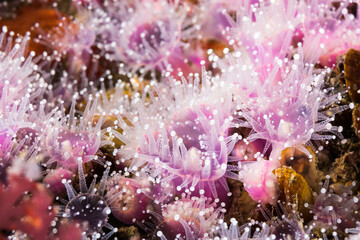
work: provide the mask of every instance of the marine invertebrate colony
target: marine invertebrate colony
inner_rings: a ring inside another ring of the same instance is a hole
[[[232,95],[224,88],[218,91],[219,86],[215,79],[211,79],[203,69],[202,84],[200,88],[200,78],[197,74],[189,79],[182,78],[182,82],[170,79],[171,89],[166,89],[161,86],[156,86],[149,93],[151,101],[149,106],[145,106],[144,101],[138,100],[138,115],[125,115],[130,124],[125,123],[122,116],[118,116],[119,128],[123,130],[122,135],[116,131],[112,132],[120,141],[124,142],[124,146],[115,150],[114,154],[119,154],[123,160],[133,159],[129,171],[136,171],[142,167],[141,171],[150,172],[152,178],[161,177],[163,182],[169,183],[175,181],[177,190],[193,191],[196,189],[203,194],[206,189],[208,194],[218,197],[215,181],[219,181],[228,192],[227,185],[224,179],[227,175],[231,176],[231,171],[227,169],[228,156],[237,140],[237,135],[228,135],[228,130],[231,125],[233,107]]]
[[[237,59],[234,58],[235,64],[223,68],[228,79],[233,80],[239,87],[238,93],[236,94],[238,103],[238,119],[237,123],[239,127],[249,127],[253,130],[247,138],[248,141],[253,141],[257,139],[263,139],[267,141],[263,153],[265,153],[271,145],[271,159],[276,161],[280,157],[281,151],[289,147],[294,147],[298,149],[312,157],[310,153],[303,145],[308,145],[313,146],[310,140],[319,140],[332,139],[333,135],[320,135],[319,132],[329,132],[341,137],[341,129],[331,125],[336,113],[343,110],[346,106],[330,108],[330,106],[341,99],[341,95],[336,94],[330,95],[329,90],[323,89],[324,79],[326,72],[320,72],[314,71],[314,60],[307,63],[305,62],[301,46],[300,46],[292,61],[278,59],[274,58],[274,64],[268,76],[264,78],[260,75],[253,75],[249,73],[242,74],[245,65],[241,65],[236,64]],[[240,55],[240,63],[243,63]]]
[[[113,198],[113,202],[110,207],[114,216],[121,221],[125,223],[130,224],[136,221],[140,222],[146,218],[148,205],[150,201],[148,197],[142,192],[143,187],[141,182],[143,182],[141,178],[135,179],[125,178],[119,174],[115,174],[108,180],[107,187],[107,194],[111,200]]]
[[[260,51],[265,48],[267,51],[268,56],[263,55],[258,64],[272,64],[273,59],[277,57],[281,59],[286,55],[292,39],[296,34],[296,30],[300,24],[302,16],[298,9],[301,2],[295,1],[260,1],[253,5],[253,1],[239,1],[235,3],[236,17],[236,21],[231,21],[232,19],[229,15],[230,24],[225,35],[229,42],[236,45],[241,48],[244,48],[243,53],[247,53],[251,56],[255,50]]]
[[[187,239],[261,239],[358,239],[360,216],[358,206],[360,185],[359,140],[359,87],[360,25],[359,2],[343,0],[51,0],[0,2],[0,156],[0,213],[0,238],[17,239]]]
[[[106,169],[100,181],[99,188],[95,188],[95,183],[96,179],[93,180],[91,186],[87,187],[86,181],[82,166],[82,162],[79,162],[78,166],[79,175],[80,193],[77,193],[67,180],[63,179],[63,184],[65,185],[68,197],[68,200],[64,209],[60,216],[71,219],[73,221],[79,221],[86,236],[90,236],[93,238],[100,238],[96,235],[104,235],[101,239],[108,239],[117,229],[113,227],[108,223],[108,216],[111,212],[109,205],[112,203],[104,195],[106,188],[106,183],[110,168]],[[111,230],[111,231],[105,235],[102,230],[103,226]]]
[[[82,68],[86,67],[91,61],[93,51],[92,48],[95,44],[98,25],[95,18],[87,18],[86,13],[87,12],[79,10],[79,16],[73,21],[64,17],[61,18],[58,27],[54,29],[51,33],[43,34],[41,29],[37,29],[40,33],[38,37],[38,41],[46,46],[53,51],[52,57],[55,58],[66,56],[70,67],[69,72],[72,73],[80,72]]]
[[[276,178],[272,172],[278,165],[276,161],[269,161],[261,159],[257,159],[256,161],[252,161],[241,163],[239,163],[239,178],[244,184],[244,188],[255,201],[259,201],[264,204],[268,203],[272,203],[276,202],[278,194],[278,184]]]
[[[92,126],[92,120],[93,120],[96,103],[90,106],[91,103],[88,104],[85,113],[84,118],[81,118],[77,124],[75,114],[75,102],[73,102],[69,115],[70,116],[59,116],[58,119],[54,118],[52,122],[46,127],[46,131],[44,135],[47,151],[50,157],[46,164],[56,163],[65,168],[76,168],[78,164],[79,159],[85,163],[92,161],[92,160],[101,162],[95,154],[99,149],[101,145],[101,132],[100,128],[102,123],[102,118],[100,118],[95,126]]]
[[[317,195],[313,206],[309,206],[313,211],[315,216],[313,222],[314,225],[326,226],[326,225],[330,226],[335,229],[338,227],[343,229],[353,227],[355,220],[353,216],[354,212],[358,209],[357,203],[359,202],[359,195],[353,197],[351,189],[355,183],[343,189],[336,193],[333,189],[328,189],[329,185],[329,176],[326,176],[327,178],[320,191],[320,194]],[[341,203],[340,205],[337,203]]]
[[[7,28],[3,26],[3,31],[0,35],[1,59],[1,71],[2,71],[0,83],[0,96],[2,100],[2,106],[6,105],[10,106],[14,101],[19,100],[25,96],[33,98],[40,94],[42,90],[41,81],[35,72],[36,66],[33,61],[34,52],[31,52],[28,57],[24,57],[29,38],[29,36],[24,36],[24,40],[19,38],[13,42],[14,35],[13,31],[7,34]]]
[[[320,65],[332,67],[336,64],[336,59],[340,54],[344,54],[349,48],[359,48],[359,32],[358,28],[359,24],[358,20],[353,13],[348,11],[348,2],[340,2],[339,7],[332,6],[329,2],[325,1],[324,2],[315,0],[316,1],[308,1],[311,6],[317,5],[317,7],[308,7],[304,5],[300,10],[306,17],[301,31],[305,34],[303,40],[305,56],[312,55],[312,43],[317,37],[320,42],[320,49],[321,53],[319,59]]]
[[[252,224],[250,223],[239,227],[236,219],[232,218],[231,220],[230,218],[230,225],[223,221],[220,221],[218,227],[217,225],[218,231],[218,235],[213,239],[237,239],[242,240],[254,238],[257,239],[265,239],[263,240],[272,239],[276,239],[274,235],[270,233],[270,227],[265,223],[261,224],[261,230],[260,228],[256,228],[255,232],[251,234],[251,230]]]
[[[103,36],[105,37],[103,47],[106,52],[109,59],[122,62],[120,71],[126,74],[135,73],[139,70],[142,75],[152,70],[155,75],[155,70],[171,72],[175,70],[178,65],[185,66],[182,62],[177,60],[181,59],[183,55],[182,50],[187,44],[183,41],[189,39],[194,32],[193,23],[188,20],[187,15],[190,10],[185,2],[175,1],[161,1],[153,0],[149,1],[137,0],[135,1],[106,1],[104,4],[104,10],[109,21],[105,21],[105,27]]]
[[[208,199],[195,197],[190,198],[183,195],[181,199],[176,200],[172,203],[162,206],[162,211],[161,215],[154,213],[155,221],[156,225],[155,229],[151,229],[153,235],[158,237],[161,239],[173,239],[180,238],[187,239],[210,238],[213,236],[214,230],[217,223],[218,214],[219,215],[222,208],[215,208],[215,204],[208,201]]]

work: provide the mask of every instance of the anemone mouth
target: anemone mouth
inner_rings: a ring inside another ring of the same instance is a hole
[[[98,151],[99,145],[97,138],[95,134],[84,131],[76,131],[76,132],[65,129],[60,129],[62,130],[56,132],[55,135],[49,134],[46,138],[46,143],[49,155],[52,159],[52,162],[56,162],[62,165],[69,167],[77,167],[79,160],[80,158],[84,163],[89,162],[93,159],[94,154]]]
[[[204,123],[200,121],[199,117],[205,118],[209,121],[214,119],[213,113],[209,110],[209,106],[203,105],[198,106],[199,111],[189,107],[181,109],[173,114],[172,118],[168,122],[166,128],[168,133],[174,132],[178,138],[181,138],[185,146],[189,149],[192,147],[199,149],[204,149],[204,146],[201,146],[204,139],[209,133],[205,130],[203,125]]]
[[[312,133],[310,129],[315,129],[316,122],[317,116],[317,112],[313,112],[309,106],[305,105],[298,106],[299,104],[295,102],[294,106],[283,108],[275,108],[268,111],[263,111],[257,114],[250,119],[251,124],[253,128],[260,138],[270,141],[274,144],[289,144],[293,145],[304,144],[308,142],[311,138]],[[292,143],[295,141],[295,144]]]
[[[79,194],[68,202],[65,208],[65,212],[69,217],[69,218],[73,220],[82,222],[92,232],[99,232],[102,228],[107,223],[108,217],[110,213],[110,209],[107,205],[107,203],[104,197],[94,194]]]
[[[195,109],[188,107],[176,111],[167,122],[167,125],[162,129],[158,129],[153,133],[153,137],[147,134],[144,135],[145,145],[139,145],[137,148],[137,154],[139,159],[151,164],[151,167],[162,168],[169,173],[180,177],[184,179],[191,179],[204,182],[216,180],[222,177],[226,173],[227,157],[227,147],[225,143],[218,138],[228,138],[228,128],[224,129],[221,120],[219,121],[211,110],[212,108],[204,104],[202,104]],[[166,145],[167,152],[163,154],[143,146],[150,144],[151,140],[160,141],[162,145]]]
[[[215,226],[217,221],[216,218],[220,212],[220,208],[215,209],[215,204],[208,201],[209,199],[203,197],[199,198],[197,197],[193,197],[189,198],[182,194],[183,198],[177,201],[169,204],[162,210],[162,214],[161,218],[157,218],[158,222],[153,222],[156,227],[154,233],[157,237],[160,237],[158,232],[165,233],[165,236],[171,236],[170,240],[171,239],[178,239],[179,237],[175,238],[177,234],[180,234],[187,239],[200,239],[207,230],[211,229]],[[188,238],[192,236],[195,238]]]
[[[146,197],[142,193],[137,190],[141,188],[141,184],[133,179],[127,178],[120,175],[115,175],[108,180],[107,187],[107,192],[106,196],[109,200],[111,202],[110,207],[115,218],[126,224],[133,224],[133,219],[137,219],[138,221],[146,216],[145,211],[147,207],[147,201]]]
[[[115,201],[111,204],[111,208],[113,209],[120,214],[125,214],[130,212],[134,209],[136,198],[135,200],[136,193],[134,189],[132,187],[128,186],[122,186],[122,188],[116,189],[112,191],[112,189],[107,190],[110,191],[117,195],[117,197]],[[115,212],[112,213],[115,214]]]
[[[175,50],[181,40],[181,22],[177,23],[176,26],[172,26],[172,20],[167,18],[153,20],[152,22],[145,22],[138,24],[131,29],[135,29],[128,36],[127,50],[124,51],[131,63],[137,65],[158,65],[166,60]]]
[[[251,142],[238,141],[235,145],[233,149],[230,154],[230,156],[235,157],[235,158],[243,161],[247,161],[251,162],[256,160],[256,155],[259,153],[264,152],[264,149],[265,143],[262,143],[266,140],[253,140],[255,141]],[[268,153],[267,150],[264,154],[266,155]]]

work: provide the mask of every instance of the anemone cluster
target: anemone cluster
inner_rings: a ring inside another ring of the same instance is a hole
[[[359,3],[351,0],[33,0],[29,1],[3,1],[0,5],[0,199],[0,238],[15,239],[225,239],[293,240],[312,239],[360,239],[360,160],[360,93],[360,28]]]

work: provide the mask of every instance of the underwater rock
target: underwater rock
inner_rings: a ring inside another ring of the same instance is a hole
[[[356,135],[360,138],[360,105],[358,104],[356,104],[354,108],[352,113],[353,121],[353,127]]]
[[[346,85],[349,89],[349,93],[351,98],[354,102],[359,103],[360,101],[360,70],[359,72],[360,66],[360,51],[353,49],[349,49],[351,50],[348,50],[345,56],[344,63],[344,69],[345,75]]]
[[[344,54],[337,56],[336,66],[333,72],[337,78],[334,78],[340,82],[345,84],[344,67],[345,54]]]
[[[140,236],[138,229],[134,226],[129,226],[131,227],[122,227],[118,229],[118,233],[114,236],[117,237],[120,239],[125,239],[136,240],[141,239]]]
[[[360,150],[360,143],[358,142],[356,143],[352,143],[349,148],[347,152],[340,157],[335,159],[335,161],[332,165],[330,176],[333,181],[337,183],[344,183],[344,184],[351,181],[355,181],[356,182],[359,178],[360,180],[360,164],[359,160]],[[355,187],[354,185],[353,191],[355,192],[359,191],[359,185],[358,183]]]
[[[243,224],[247,223],[249,218],[251,218],[257,206],[257,204],[249,195],[244,189],[242,183],[238,181],[232,179],[228,179],[229,188],[232,193],[232,201],[230,205],[231,206],[224,219],[227,223],[232,218],[236,218],[240,225]]]

